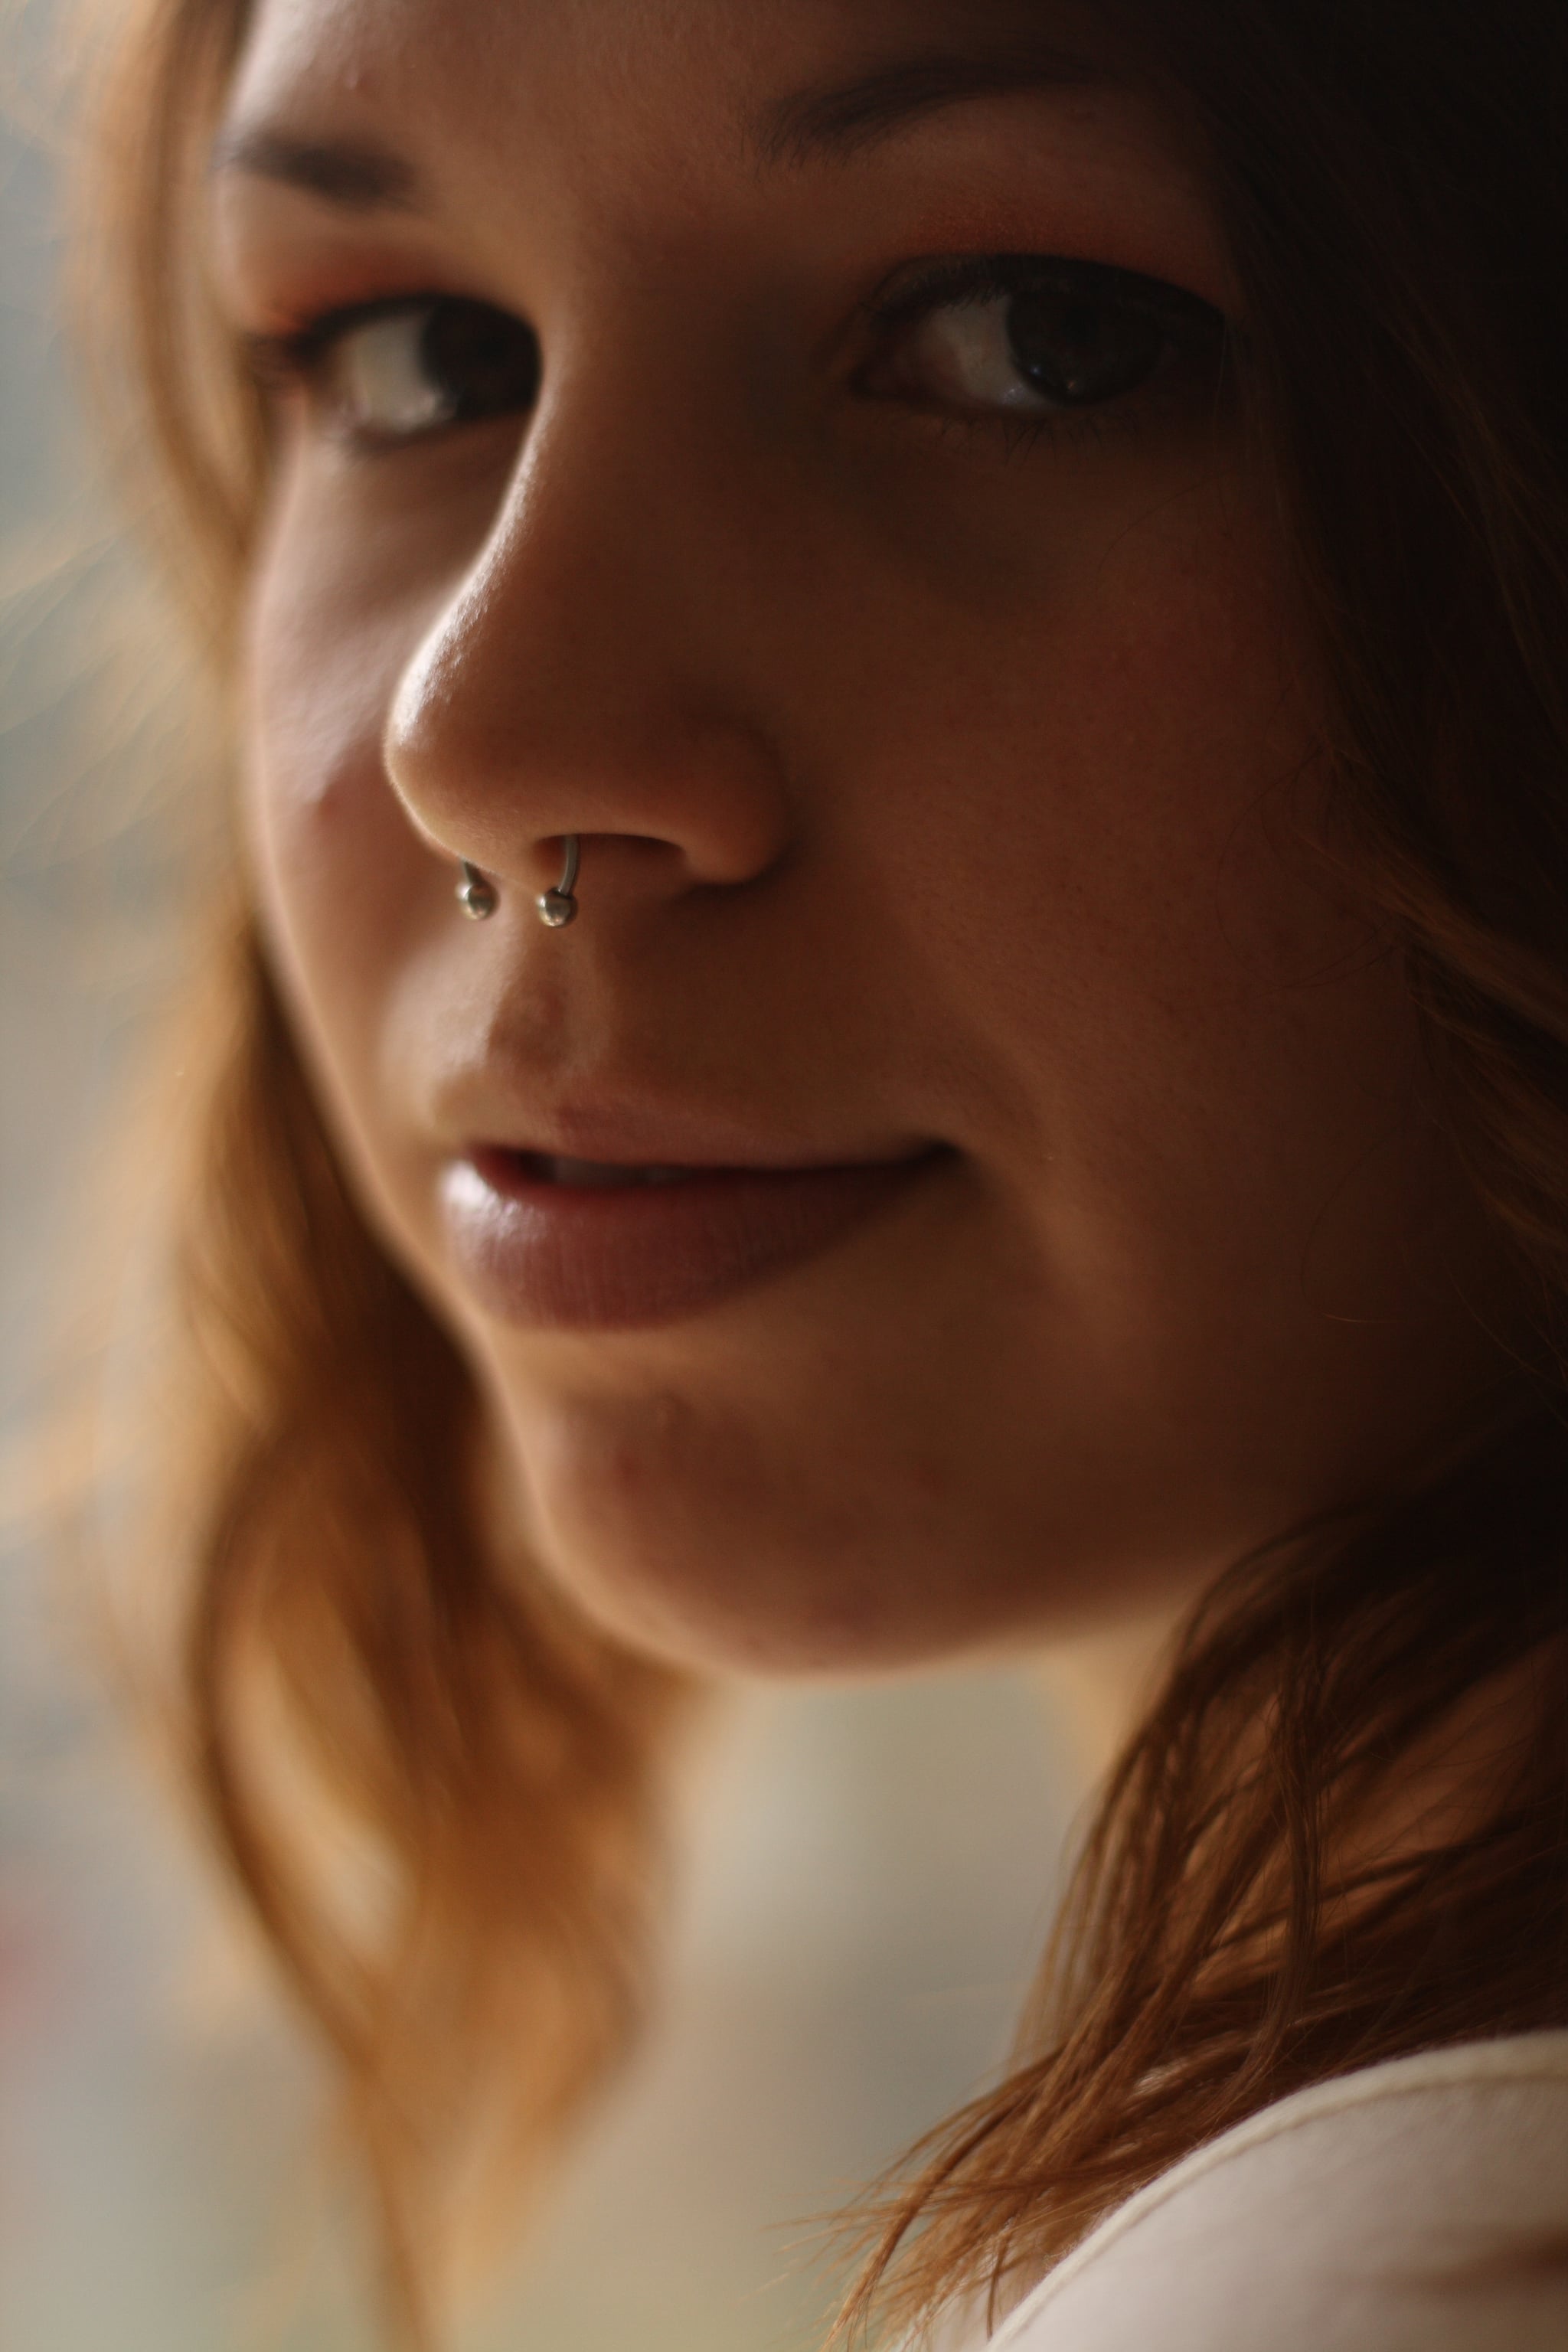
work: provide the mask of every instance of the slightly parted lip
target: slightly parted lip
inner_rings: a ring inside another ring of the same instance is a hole
[[[583,1150],[552,1154],[479,1142],[447,1164],[440,1186],[442,1219],[455,1272],[483,1311],[511,1324],[541,1329],[602,1331],[655,1327],[685,1319],[823,1252],[897,1200],[950,1154],[931,1145],[882,1159],[790,1166],[681,1161],[665,1149],[639,1162],[619,1152],[605,1158],[626,1170],[655,1169],[660,1181],[553,1181],[549,1162],[598,1157]]]

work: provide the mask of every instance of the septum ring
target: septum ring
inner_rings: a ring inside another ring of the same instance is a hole
[[[454,893],[466,914],[471,920],[483,920],[494,914],[499,904],[499,895],[482,870],[466,858],[459,861],[462,877]]]
[[[580,865],[580,846],[578,835],[563,835],[563,864],[561,880],[556,887],[542,893],[535,900],[536,910],[542,922],[549,928],[562,928],[572,922],[579,911],[574,888]]]
[[[539,919],[548,928],[562,928],[574,920],[579,909],[574,889],[580,864],[580,841],[576,835],[563,837],[563,865],[560,884],[538,896],[534,902]],[[484,872],[469,860],[460,859],[461,879],[455,893],[466,915],[472,920],[487,919],[495,913],[500,902],[498,889]]]

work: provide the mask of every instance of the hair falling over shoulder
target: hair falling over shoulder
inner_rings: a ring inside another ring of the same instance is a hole
[[[609,1646],[550,1600],[507,1546],[489,1534],[477,1401],[458,1355],[370,1237],[344,1190],[248,926],[241,926],[226,956],[229,1034],[206,1100],[200,1167],[178,1265],[195,1381],[180,1423],[184,1477],[197,1479],[195,1579],[186,1618],[184,1686],[195,1779],[221,1847],[292,1989],[342,2067],[345,2124],[367,2159],[382,2226],[390,2306],[414,2342],[423,2336],[447,2189],[483,2230],[487,2173],[524,2178],[629,2042],[646,1979],[660,1850],[660,1761],[688,1694],[680,1678]]]
[[[1203,2139],[1303,2083],[1419,2047],[1568,2020],[1568,1421],[1562,1358],[1568,1293],[1568,205],[1553,106],[1568,68],[1568,24],[1526,0],[1193,0],[1180,10],[1125,0],[1103,12],[1198,110],[1247,297],[1248,376],[1337,712],[1335,856],[1401,951],[1430,1037],[1426,1095],[1540,1288],[1540,1345],[1518,1410],[1465,1443],[1399,1507],[1313,1531],[1237,1568],[1210,1595],[1108,1792],[1006,2079],[933,2134],[868,2210],[865,2270],[844,2322],[907,2324],[963,2293],[1005,2298],[1133,2189]],[[539,2158],[627,2042],[649,1956],[667,1759],[691,1694],[676,1676],[618,1652],[539,1589],[486,1518],[479,1403],[457,1352],[373,1238],[341,1181],[247,919],[220,953],[226,1033],[202,1108],[181,1274],[197,1383],[178,1444],[194,1553],[184,1684],[201,1790],[221,1846],[300,2000],[337,2057],[381,2213],[392,2304],[410,2344],[431,2342],[442,2187],[465,2162],[508,2177]],[[189,200],[242,28],[240,0],[138,0],[119,37],[95,141],[88,324],[161,469],[180,577],[209,646],[225,660],[268,457],[259,406],[206,303]],[[1468,1816],[1390,1843],[1378,1833],[1412,1760],[1437,1752],[1476,1690],[1519,1686],[1522,1737]],[[360,1874],[321,1864],[327,1821],[371,1857]]]

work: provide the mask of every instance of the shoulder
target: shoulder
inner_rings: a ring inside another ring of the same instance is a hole
[[[1316,2085],[1252,2117],[1161,2177],[1113,2214],[1015,2311],[991,2341],[996,2352],[1560,2352],[1568,2340],[1568,2032],[1536,2034],[1427,2053]]]

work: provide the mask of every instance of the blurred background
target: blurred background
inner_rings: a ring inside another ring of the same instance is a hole
[[[86,1245],[87,1176],[113,1180],[113,1128],[147,1031],[179,980],[169,950],[181,851],[146,784],[167,714],[155,682],[116,642],[115,614],[145,606],[132,552],[119,544],[72,398],[59,322],[61,20],[37,1],[6,12],[0,127],[0,1394],[7,1483],[0,1566],[0,2342],[7,2352],[368,2352],[374,2339],[345,2215],[311,2157],[314,2063],[226,1927],[221,1899],[105,1696],[79,1598],[39,1533],[37,1419],[55,1400],[60,1300]],[[668,1998],[653,2035],[463,2343],[470,2352],[809,2352],[830,2295],[811,2226],[994,2069],[1047,1923],[1069,1802],[1066,1759],[1038,1693],[1023,1676],[962,1675],[915,1684],[739,1695],[695,1802]]]

